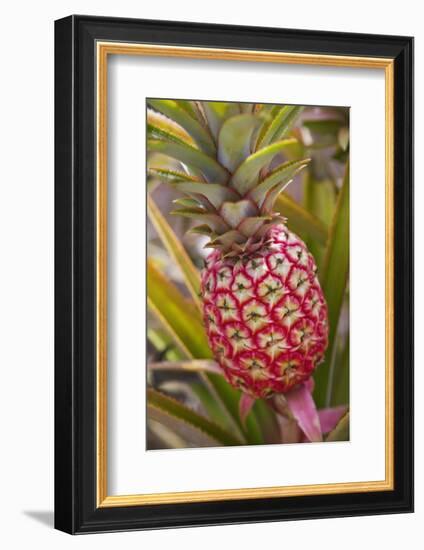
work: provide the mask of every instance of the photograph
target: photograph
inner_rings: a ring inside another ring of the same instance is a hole
[[[147,450],[230,446],[349,441],[349,106],[290,105],[283,102],[274,104],[158,98],[146,98],[147,288],[147,366],[147,399]]]

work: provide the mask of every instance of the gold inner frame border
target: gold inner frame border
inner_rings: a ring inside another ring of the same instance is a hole
[[[394,173],[394,124],[394,59],[379,58],[245,50],[96,41],[97,82],[96,96],[97,104],[97,175],[96,179],[97,197],[97,250],[96,261],[97,283],[97,302],[96,371],[97,389],[96,434],[97,507],[139,506],[153,504],[168,504],[263,498],[383,491],[394,490],[394,367],[393,363],[394,347]],[[180,492],[121,495],[109,496],[107,490],[107,184],[107,64],[109,55],[128,55],[259,62],[340,67],[382,69],[385,73],[385,240],[385,323],[386,327],[385,350],[385,480],[305,485],[226,489]]]

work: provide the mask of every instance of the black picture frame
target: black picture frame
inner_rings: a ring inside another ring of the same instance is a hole
[[[285,29],[168,22],[73,15],[55,22],[55,522],[55,528],[72,534],[139,529],[241,523],[409,512],[413,511],[413,39],[409,37],[372,35]],[[97,508],[96,455],[96,164],[95,44],[98,40],[307,53],[328,55],[389,58],[394,60],[394,312],[395,324],[394,347],[394,490],[385,491],[191,503]]]

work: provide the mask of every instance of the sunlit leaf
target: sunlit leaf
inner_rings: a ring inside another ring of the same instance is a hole
[[[163,216],[150,195],[148,195],[148,205],[147,210],[149,218],[153,224],[165,247],[175,262],[179,267],[184,277],[184,281],[194,300],[199,309],[201,309],[201,302],[199,297],[200,289],[200,281],[199,272],[193,264],[180,240],[177,237],[168,223]]]
[[[195,143],[189,134],[172,120],[169,119],[161,114],[149,109],[147,110],[147,134],[150,139],[162,139],[186,144],[190,146],[194,147]]]
[[[150,342],[163,358],[167,361],[180,361],[184,359],[185,355],[175,344],[170,336],[164,330],[160,330],[155,328],[147,328],[147,337]]]
[[[207,359],[212,357],[208,344],[206,336],[198,310],[191,301],[185,299],[175,285],[164,276],[161,271],[156,268],[152,260],[148,258],[147,269],[147,277],[148,305],[174,337],[176,341],[188,356]]]
[[[148,99],[148,104],[179,124],[194,140],[200,149],[208,155],[215,155],[216,149],[213,139],[206,129],[194,118],[188,113],[186,109],[179,105],[177,101],[172,100]]]

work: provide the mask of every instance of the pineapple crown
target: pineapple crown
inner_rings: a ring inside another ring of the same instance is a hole
[[[262,247],[266,241],[268,232],[272,225],[285,222],[284,218],[273,210],[278,195],[308,163],[309,159],[282,161],[276,162],[282,153],[289,151],[296,143],[295,138],[285,138],[303,107],[287,105],[149,99],[147,115],[148,151],[159,155],[152,155],[153,159],[163,155],[179,162],[179,169],[172,170],[156,161],[149,162],[148,174],[169,183],[185,196],[174,201],[179,207],[171,213],[198,220],[201,224],[192,228],[190,232],[208,236],[209,240],[205,247],[219,249],[225,257],[241,257]]]

